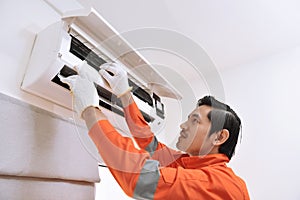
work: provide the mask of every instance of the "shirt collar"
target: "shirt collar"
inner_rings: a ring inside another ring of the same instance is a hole
[[[208,154],[210,155],[200,156],[190,156],[181,158],[182,163],[185,168],[195,169],[213,165],[224,165],[229,162],[229,160],[227,156],[223,154]]]

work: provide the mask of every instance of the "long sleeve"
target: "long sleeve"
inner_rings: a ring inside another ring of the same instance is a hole
[[[161,166],[171,166],[176,167],[180,161],[174,162],[179,158],[184,155],[180,152],[172,149],[168,147],[164,144],[159,142],[151,130],[148,124],[144,119],[142,115],[135,102],[131,103],[131,104],[124,108],[125,118],[130,131],[138,145],[145,150],[151,155],[152,159],[158,160]]]
[[[148,179],[148,184],[153,185],[155,188],[155,183],[157,183],[159,175],[158,161],[150,160],[150,156],[148,152],[144,150],[139,150],[135,148],[132,139],[121,136],[107,120],[101,120],[96,123],[89,131],[89,135],[93,141],[97,148],[104,161],[107,165],[115,178],[126,194],[132,197],[136,197],[139,196],[135,190],[139,191],[139,188],[141,184],[141,180],[144,178]],[[150,175],[150,179],[146,177]],[[150,190],[151,193],[155,193],[154,192]]]

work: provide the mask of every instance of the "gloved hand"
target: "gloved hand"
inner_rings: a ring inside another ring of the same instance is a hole
[[[102,76],[109,84],[114,94],[117,95],[118,98],[130,91],[131,91],[132,87],[129,87],[128,78],[127,73],[119,63],[106,63],[100,66],[100,70],[99,72]]]
[[[102,86],[105,84],[103,79],[100,75],[98,71],[89,65],[88,64],[86,61],[83,61],[82,63],[74,67],[78,74],[79,75],[83,78],[88,79],[90,81]]]
[[[89,80],[77,75],[70,76],[66,78],[59,75],[58,76],[62,82],[67,84],[70,86],[71,92],[73,99],[73,108],[79,115],[82,119],[82,114],[83,112],[86,108],[91,106],[99,108],[99,98],[95,87],[93,82],[89,81]]]

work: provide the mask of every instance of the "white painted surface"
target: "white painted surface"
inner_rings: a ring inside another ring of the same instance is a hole
[[[298,181],[300,177],[298,170],[300,167],[299,155],[300,149],[298,142],[300,138],[299,115],[300,109],[300,93],[299,89],[300,83],[299,77],[300,71],[300,47],[278,54],[235,68],[222,72],[226,93],[226,99],[237,111],[241,116],[243,124],[242,135],[242,141],[231,164],[238,174],[243,177],[248,185],[251,198],[260,200],[269,199],[278,200],[287,199],[296,200],[300,199],[299,185]]]
[[[128,200],[132,199],[123,192],[121,188],[118,184],[114,178],[110,173],[108,169],[108,168],[103,167],[99,167],[99,173],[101,177],[101,182],[96,184],[96,195],[95,199],[98,200],[103,200],[101,199],[107,200],[111,199],[112,200],[116,199],[121,200]]]
[[[43,199],[46,200],[60,200],[64,199],[81,200],[94,200],[95,188],[93,183],[70,181],[66,181],[55,179],[49,179],[26,177],[2,176],[0,174],[0,200],[18,200],[22,199],[39,200]]]
[[[88,143],[92,143],[87,134],[86,128],[77,125],[75,121],[62,118],[56,115],[10,97],[0,93],[0,131],[0,161],[0,174],[4,175],[34,177],[71,180],[76,181],[99,182],[97,166],[97,161],[86,151],[85,147]],[[97,152],[94,146],[94,152]]]
[[[204,48],[214,61],[218,68],[226,68],[236,66],[254,61],[261,58],[296,46],[300,44],[300,11],[300,1],[294,0],[254,0],[250,1],[240,0],[229,0],[225,1],[209,0],[191,0],[187,3],[184,3],[180,0],[165,0],[143,1],[135,0],[127,1],[109,0],[111,1],[99,0],[90,0],[100,13],[120,32],[129,31],[139,28],[152,27],[174,30],[190,38]]]
[[[66,116],[73,117],[71,112],[56,105],[44,99],[34,96],[22,91],[20,88],[33,45],[36,33],[51,24],[60,19],[60,17],[57,13],[41,0],[32,0],[25,2],[21,2],[14,0],[10,1],[2,1],[0,6],[1,28],[3,30],[0,34],[1,38],[0,43],[1,47],[0,52],[0,58],[2,63],[1,67],[2,71],[0,74],[0,91],[5,94],[38,106],[49,111],[56,113],[62,113]]]

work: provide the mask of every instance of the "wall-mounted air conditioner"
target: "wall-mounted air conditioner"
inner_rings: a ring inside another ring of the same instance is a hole
[[[76,13],[63,17],[62,20],[49,26],[37,34],[34,46],[29,63],[21,88],[26,91],[44,98],[62,106],[72,109],[72,103],[68,86],[61,82],[57,75],[60,74],[66,77],[77,74],[73,67],[84,60],[98,71],[101,64],[112,61],[122,63],[126,66],[129,77],[129,83],[133,88],[133,95],[143,115],[150,125],[157,128],[163,125],[165,116],[164,105],[160,97],[167,97],[180,99],[181,95],[142,57],[140,53],[136,51],[94,10],[91,9],[86,12]],[[99,105],[103,107],[113,115],[123,116],[121,102],[112,94],[110,89],[103,80],[103,84],[96,84],[99,96]]]

